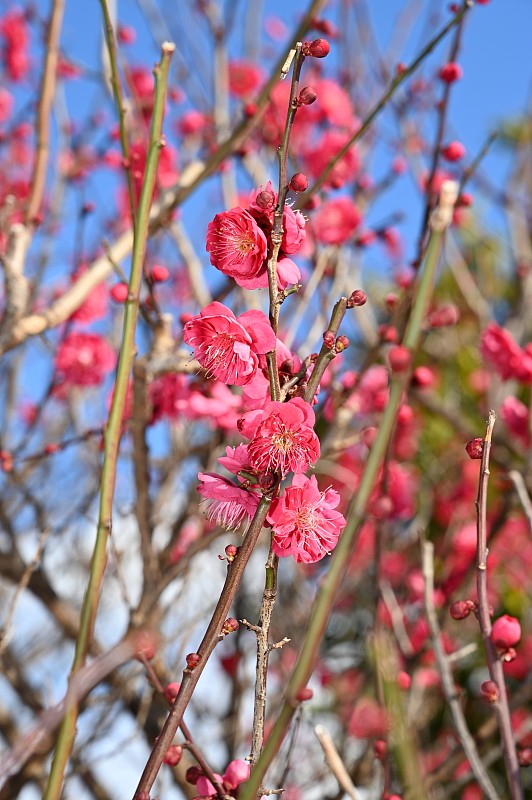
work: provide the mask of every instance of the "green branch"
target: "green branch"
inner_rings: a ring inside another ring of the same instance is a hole
[[[108,422],[104,436],[104,453],[97,532],[81,614],[81,618],[70,679],[83,667],[92,641],[94,626],[107,558],[107,544],[112,525],[112,510],[119,448],[129,380],[135,352],[135,334],[138,311],[140,286],[148,232],[149,215],[155,183],[160,150],[164,143],[162,131],[167,81],[170,59],[175,47],[172,43],[163,43],[161,62],[154,68],[155,84],[155,97],[146,165],[134,233],[134,239],[128,297],[125,310],[121,348],[112,402]],[[66,709],[55,750],[44,800],[60,800],[65,772],[73,747],[79,710],[75,697],[69,699],[67,694]]]

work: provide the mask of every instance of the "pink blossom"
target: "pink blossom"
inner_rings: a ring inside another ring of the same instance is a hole
[[[230,791],[236,789],[238,785],[247,780],[248,780],[250,773],[250,767],[249,763],[239,759],[230,762],[225,771],[222,777],[223,785]]]
[[[494,323],[490,323],[482,333],[480,343],[480,350],[483,358],[495,368],[500,377],[504,380],[515,378],[524,383],[532,383],[532,345],[527,345],[524,350],[516,343],[510,332]]]
[[[107,290],[104,283],[100,283],[93,289],[92,289],[79,306],[69,318],[78,322],[90,322],[94,320],[103,318],[107,312]],[[85,263],[78,268],[72,277],[72,283],[75,283],[87,270]]]
[[[74,386],[96,386],[102,383],[107,373],[114,368],[116,361],[116,354],[104,338],[96,334],[84,333],[69,333],[58,347],[55,362],[55,369],[62,383]]]
[[[211,782],[208,778],[201,774],[196,783],[196,789],[199,793],[201,798],[206,798],[218,795],[217,794],[216,790]],[[222,782],[222,778],[218,773],[213,773],[216,780],[220,783]]]
[[[313,563],[321,559],[336,546],[341,530],[347,522],[342,514],[335,510],[341,496],[334,490],[330,488],[320,493],[315,476],[308,478],[300,473],[293,476],[292,487],[287,488],[281,498],[273,504],[268,516],[274,532],[273,550],[279,557],[292,555],[297,563]]]
[[[228,480],[214,473],[198,473],[200,484],[197,488],[198,492],[209,501],[207,505],[207,518],[219,526],[229,529],[237,529],[246,517],[252,519],[259,502],[259,496],[240,487]]]
[[[211,264],[228,276],[234,278],[237,284],[246,288],[257,288],[267,286],[267,277],[265,260],[267,255],[267,242],[266,237],[249,212],[237,206],[227,212],[223,212],[216,215],[208,227],[206,248],[210,255]]]
[[[229,76],[229,91],[236,97],[241,98],[245,98],[251,95],[257,90],[261,83],[263,78],[262,70],[253,61],[241,60],[234,60],[229,62],[228,68]]]
[[[279,289],[284,289],[288,286],[298,284],[301,279],[301,272],[295,263],[290,258],[281,256],[276,264],[277,276],[277,281]]]
[[[247,445],[241,444],[234,448],[228,445],[226,448],[226,456],[218,457],[218,462],[230,472],[236,475],[240,471],[251,471],[252,467],[250,462]]]
[[[530,443],[529,410],[527,406],[514,396],[508,396],[501,405],[501,416],[510,432],[519,439],[524,446],[528,447]]]
[[[338,153],[350,138],[350,134],[337,131],[326,131],[315,144],[306,148],[303,153],[305,171],[309,173],[314,177],[318,177],[328,164]],[[358,152],[355,146],[351,146],[335,165],[324,186],[338,188],[355,177],[359,170],[359,159]]]
[[[352,235],[361,222],[362,214],[351,199],[347,197],[340,197],[326,202],[316,211],[312,220],[312,228],[319,243],[339,245],[347,241]]]
[[[219,302],[213,302],[203,309],[200,314],[184,325],[184,341],[194,347],[194,355],[201,365],[211,374],[227,384],[242,385],[248,382],[256,372],[258,365],[258,355],[266,353],[275,348],[275,336],[268,320],[263,312],[256,310],[248,311],[236,318],[231,310]]]
[[[200,389],[192,389],[183,412],[188,419],[200,419],[205,420],[224,431],[237,432],[237,422],[241,412],[241,398],[233,393],[225,384],[217,380],[210,380],[207,385],[203,385]]]
[[[29,29],[24,11],[19,8],[14,8],[8,11],[0,21],[0,32],[4,39],[2,58],[9,80],[19,81],[25,78],[30,68],[30,42]]]
[[[294,212],[289,206],[285,206],[283,216],[283,237],[281,247],[282,252],[288,254],[293,254],[299,251],[305,240],[306,236],[305,227],[306,221],[302,214],[298,211]]]
[[[3,87],[0,87],[0,125],[10,119],[13,111],[14,99],[12,95],[8,90]]]
[[[239,428],[246,437],[251,439],[248,449],[251,465],[259,472],[266,473],[279,471],[283,477],[290,472],[304,472],[319,459],[320,449],[319,440],[313,429],[315,418],[312,408],[300,398],[293,398],[285,403],[269,401],[264,408],[248,412],[239,422]]]

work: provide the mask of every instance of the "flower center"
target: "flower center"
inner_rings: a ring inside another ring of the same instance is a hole
[[[272,443],[275,448],[285,454],[291,450],[294,444],[294,437],[292,432],[286,430],[272,436]]]
[[[234,346],[234,338],[230,334],[224,333],[216,336],[205,348],[205,357],[204,366],[208,369],[214,369],[227,362],[228,358],[232,357]]]
[[[304,507],[299,509],[296,515],[296,526],[301,532],[308,533],[314,532],[317,522],[315,515],[311,507]]]
[[[254,247],[254,241],[253,237],[248,234],[244,234],[237,238],[235,238],[235,244],[238,251],[243,255],[245,255],[252,251]]]

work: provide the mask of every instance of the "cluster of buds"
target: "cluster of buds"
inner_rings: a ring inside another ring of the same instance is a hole
[[[306,42],[303,44],[302,53],[305,56],[320,58],[326,57],[330,51],[330,43],[325,39],[319,38],[310,42]]]
[[[323,333],[323,341],[325,348],[332,351],[334,349],[336,354],[343,352],[349,345],[349,339],[345,335],[341,335],[335,339],[335,335],[332,331],[328,330]]]

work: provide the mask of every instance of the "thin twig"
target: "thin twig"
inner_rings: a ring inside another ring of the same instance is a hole
[[[498,800],[498,794],[489,777],[480,757],[474,740],[468,728],[455,686],[448,659],[443,648],[440,629],[434,604],[434,572],[433,568],[434,544],[425,540],[422,544],[422,565],[424,580],[424,602],[435,656],[438,666],[445,697],[449,706],[456,731],[459,739],[472,770],[485,795],[491,800]]]
[[[520,769],[512,730],[512,726],[502,663],[491,640],[491,623],[488,596],[487,579],[487,561],[488,557],[487,536],[487,495],[489,476],[489,462],[493,429],[496,421],[496,413],[490,410],[484,442],[479,479],[478,495],[476,503],[477,513],[477,583],[478,617],[491,680],[497,685],[498,697],[493,704],[498,723],[505,767],[509,786],[510,797],[514,800],[523,800],[523,791],[520,776]]]
[[[314,729],[315,734],[322,748],[326,762],[337,780],[340,787],[352,800],[360,800],[360,796],[341,758],[327,729],[322,725],[316,725]]]

